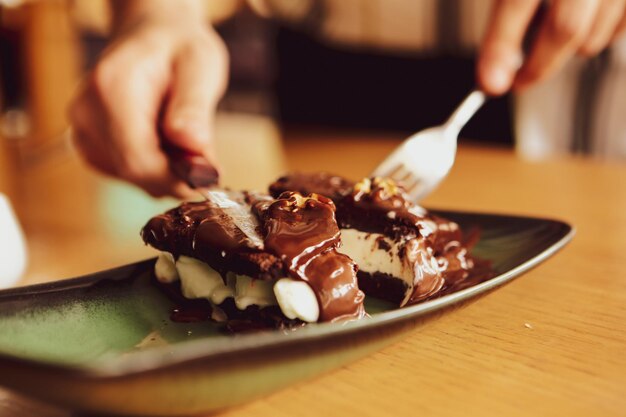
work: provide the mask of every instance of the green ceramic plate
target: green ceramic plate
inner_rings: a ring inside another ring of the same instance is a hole
[[[149,280],[154,259],[70,280],[0,291],[0,384],[27,395],[73,409],[106,414],[165,416],[202,413],[234,405],[266,394],[293,383],[350,362],[395,341],[408,330],[459,303],[503,284],[545,260],[566,244],[574,236],[572,227],[562,222],[544,219],[451,212],[441,212],[466,228],[476,226],[482,229],[481,239],[473,252],[478,256],[491,260],[498,276],[476,286],[424,303],[401,309],[394,309],[382,302],[372,299],[366,301],[371,318],[347,324],[316,324],[288,333],[276,331],[232,336],[221,334],[215,326],[206,322],[192,324],[172,323],[168,318],[173,305]]]

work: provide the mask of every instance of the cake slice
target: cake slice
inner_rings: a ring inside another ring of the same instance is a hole
[[[270,186],[270,193],[275,196],[286,190],[305,190],[316,193],[323,193],[333,199],[337,207],[337,220],[340,227],[342,244],[340,251],[351,257],[359,267],[358,275],[359,287],[368,295],[388,300],[402,306],[419,302],[472,284],[485,278],[485,267],[478,268],[475,259],[470,256],[468,245],[459,227],[456,223],[428,213],[425,209],[408,201],[402,188],[390,180],[378,178],[366,179],[356,184],[337,176],[325,173],[304,174],[296,173],[280,178]]]
[[[161,251],[155,266],[155,277],[164,285],[179,285],[180,291],[186,299],[205,299],[211,306],[211,315],[214,319],[247,321],[257,325],[290,326],[312,322],[357,319],[364,316],[363,294],[358,288],[355,264],[349,257],[336,251],[340,241],[339,229],[335,219],[335,206],[332,200],[315,194],[305,196],[296,192],[285,192],[275,198],[247,193],[228,192],[220,195],[227,205],[219,205],[209,201],[184,203],[178,207],[151,219],[142,230],[142,238],[148,244]],[[247,224],[257,225],[250,229],[258,236],[250,236],[250,230],[245,235],[234,221],[226,207],[236,205],[239,213],[248,213]]]

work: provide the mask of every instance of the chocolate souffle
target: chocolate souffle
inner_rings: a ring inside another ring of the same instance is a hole
[[[491,276],[488,266],[469,255],[469,243],[456,223],[434,215],[405,199],[402,188],[387,179],[373,178],[356,183],[327,173],[302,174],[296,173],[281,178],[269,186],[270,195],[241,192],[219,192],[219,201],[188,202],[151,219],[142,230],[143,241],[161,251],[155,266],[155,278],[182,307],[172,317],[176,320],[212,319],[226,322],[231,329],[243,328],[292,327],[314,322],[354,320],[366,316],[363,305],[364,295],[381,298],[401,306],[412,304],[472,285]]]

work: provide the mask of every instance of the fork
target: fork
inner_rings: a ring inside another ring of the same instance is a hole
[[[444,124],[417,132],[408,138],[374,169],[371,176],[389,178],[403,185],[411,201],[418,202],[432,192],[447,175],[454,163],[456,152],[458,135],[461,129],[484,103],[487,97],[481,90],[473,90],[461,103]]]

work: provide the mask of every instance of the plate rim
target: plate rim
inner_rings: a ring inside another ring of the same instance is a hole
[[[0,353],[0,365],[8,363],[23,366],[35,367],[78,377],[94,379],[105,379],[131,376],[160,369],[166,368],[201,359],[222,357],[226,355],[241,354],[259,349],[266,349],[278,346],[289,346],[297,343],[318,341],[338,335],[346,336],[415,319],[457,304],[501,286],[537,266],[561,250],[572,240],[576,233],[576,228],[567,222],[553,218],[465,211],[439,210],[429,210],[429,212],[456,215],[492,217],[529,220],[556,224],[563,228],[562,236],[547,248],[524,262],[486,281],[435,299],[410,306],[389,310],[361,320],[344,323],[314,323],[292,332],[283,332],[274,330],[238,335],[234,338],[224,338],[217,340],[206,338],[181,342],[173,349],[169,346],[152,348],[146,351],[130,352],[121,357],[107,359],[103,358],[87,364],[66,364],[38,359],[21,357],[6,353]],[[53,292],[66,290],[73,287],[80,288],[99,281],[115,272],[137,269],[142,271],[154,262],[156,256],[148,259],[117,267],[73,278],[21,287],[10,288],[0,291],[0,302],[4,297],[26,296],[44,292]]]

